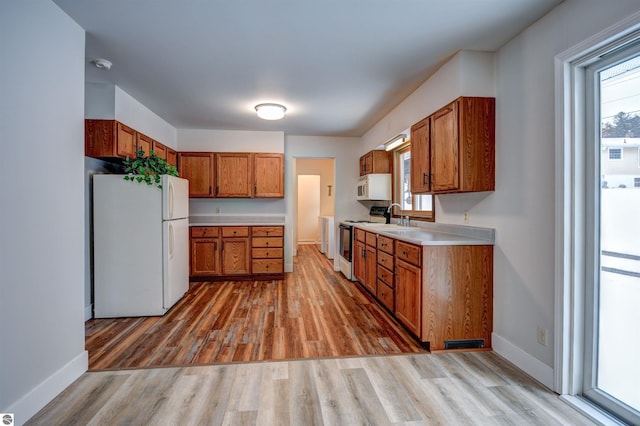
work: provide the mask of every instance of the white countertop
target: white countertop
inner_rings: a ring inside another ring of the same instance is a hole
[[[489,228],[482,228],[454,225],[443,225],[432,223],[425,225],[425,227],[406,227],[393,224],[367,223],[354,223],[353,226],[369,232],[372,232],[392,238],[419,245],[494,245],[494,230]]]
[[[189,222],[190,226],[249,226],[253,225],[268,226],[281,226],[285,225],[285,215],[256,215],[238,214],[228,215],[218,214],[216,215],[193,215],[189,217]]]

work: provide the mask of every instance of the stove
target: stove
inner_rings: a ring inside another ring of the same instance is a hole
[[[342,221],[339,225],[339,232],[340,232],[338,257],[340,270],[346,278],[355,281],[356,279],[353,273],[352,264],[353,242],[354,238],[353,233],[353,224],[362,223],[385,223],[387,207],[381,206],[375,206],[370,209],[369,216],[370,214],[369,220],[363,219],[355,219]]]

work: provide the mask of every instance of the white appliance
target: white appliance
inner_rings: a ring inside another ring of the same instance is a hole
[[[320,235],[318,244],[318,248],[320,252],[326,255],[328,259],[333,259],[335,251],[335,245],[334,241],[335,237],[334,226],[334,216],[319,216],[319,233]]]
[[[96,318],[163,315],[185,294],[189,285],[189,263],[188,180],[166,175],[162,176],[162,189],[144,183],[125,181],[122,175],[93,175],[94,314]]]
[[[352,258],[354,249],[354,236],[353,223],[385,223],[386,221],[385,214],[388,207],[378,206],[372,206],[370,210],[369,220],[346,220],[339,224],[339,234],[338,261],[339,269],[346,278],[353,281],[357,280],[353,272]]]
[[[391,174],[387,173],[377,173],[373,174],[369,174],[362,176],[360,176],[357,184],[356,199],[359,200],[391,200]]]

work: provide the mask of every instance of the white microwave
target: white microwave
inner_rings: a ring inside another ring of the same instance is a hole
[[[374,174],[368,174],[360,177],[357,184],[356,200],[391,200],[391,174],[386,173],[384,174],[376,173]]]

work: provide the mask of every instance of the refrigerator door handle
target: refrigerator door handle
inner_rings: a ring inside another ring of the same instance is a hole
[[[174,207],[174,189],[173,185],[170,180],[168,183],[168,195],[169,199],[168,201],[169,207],[168,205],[169,210],[168,215],[169,213],[169,219],[174,219],[173,213]]]
[[[174,255],[175,235],[173,224],[169,223],[168,225],[169,235],[169,251],[168,256],[169,254],[169,259],[172,259]]]

